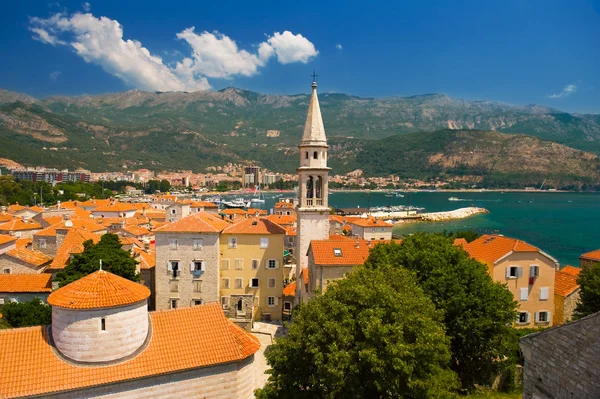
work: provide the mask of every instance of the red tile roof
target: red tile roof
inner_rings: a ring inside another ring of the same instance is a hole
[[[352,240],[342,239],[344,240],[312,240],[310,246],[310,251],[312,249],[314,261],[316,265],[325,265],[348,266],[362,265],[368,256],[370,249],[379,244],[388,244],[391,240],[378,240],[374,241],[352,239]],[[336,249],[340,250],[341,254],[336,256]],[[392,240],[397,244],[401,243],[401,240]]]
[[[1,212],[0,215],[0,223],[4,223],[14,219],[15,218],[13,215],[3,212]]]
[[[62,220],[57,223],[46,228],[34,234],[37,237],[43,237],[56,236],[58,229],[63,230],[68,229],[72,229],[85,230],[91,232],[95,232],[106,231],[106,227],[101,224],[96,220],[84,219],[73,219],[69,220]]]
[[[113,365],[104,365],[96,367],[82,367],[65,361],[55,352],[50,344],[46,327],[34,327],[0,330],[0,364],[6,366],[0,374],[0,395],[5,398],[28,396],[48,396],[52,393],[85,388],[162,375],[167,375],[188,370],[244,360],[259,350],[261,344],[256,338],[227,319],[218,303],[154,312],[150,312],[152,327],[152,336],[147,346],[140,354],[129,360]]]
[[[600,261],[600,249],[598,249],[584,254],[579,257],[581,258],[594,261]]]
[[[83,243],[88,240],[92,240],[95,244],[100,240],[100,236],[91,232],[75,229],[69,229],[51,264],[48,268],[48,270],[61,270],[69,263],[71,255],[82,253],[84,249]]]
[[[24,293],[28,292],[35,293],[43,293],[52,291],[52,282],[51,284],[52,274],[41,273],[39,274],[0,274],[0,292]]]
[[[465,238],[458,238],[454,240],[453,245],[458,246],[464,246],[468,244],[468,243]]]
[[[152,235],[152,234],[149,230],[144,227],[137,226],[133,225],[126,225],[126,226],[122,228],[122,230],[134,236],[138,237],[143,236]]]
[[[285,227],[286,226],[292,226],[296,224],[297,220],[298,219],[294,216],[290,215],[270,215],[265,217],[267,218],[267,219],[280,225]]]
[[[7,243],[16,241],[16,237],[8,235],[0,234],[0,245],[6,244]]]
[[[218,208],[218,205],[215,204],[207,201],[194,201],[196,202],[192,202],[190,206],[192,208]]]
[[[52,257],[48,256],[42,252],[35,250],[31,250],[23,247],[17,248],[9,250],[5,254],[11,257],[19,260],[28,264],[38,267],[42,266],[52,261]]]
[[[158,228],[154,231],[158,232],[185,232],[208,233],[217,233],[231,225],[216,215],[201,211],[181,219]]]
[[[92,213],[101,212],[125,212],[134,211],[138,209],[134,204],[126,203],[120,203],[116,203],[99,206],[92,210]]]
[[[32,219],[25,221],[19,218],[0,225],[0,231],[22,231],[29,230],[42,229],[41,225]]]
[[[577,281],[581,269],[576,267],[570,266],[566,266],[559,271],[555,273],[555,294],[565,297],[571,294],[579,288]]]
[[[496,235],[484,235],[462,247],[474,258],[490,266],[503,257],[512,252],[541,252],[540,249],[525,242],[520,240],[508,237]]]
[[[297,236],[297,228],[295,227],[286,227],[285,230],[285,235],[288,236]]]
[[[244,218],[223,230],[221,234],[256,234],[260,235],[271,234],[285,234],[285,229],[277,224],[265,218]]]
[[[296,288],[296,282],[293,282],[289,284],[283,289],[283,296],[295,296]]]
[[[265,216],[267,215],[267,211],[262,209],[254,208],[249,208],[247,209],[247,213],[248,215],[257,216],[255,215],[261,216]]]
[[[349,224],[352,224],[363,227],[392,227],[392,225],[381,220],[372,217],[370,218],[364,218],[352,220],[348,221]]]
[[[103,270],[99,270],[54,291],[48,298],[48,303],[53,306],[71,309],[96,309],[123,306],[139,302],[146,299],[150,296],[150,290],[143,285],[124,278]]]
[[[242,209],[236,208],[230,208],[220,211],[220,213],[228,215],[247,215],[247,212]]]
[[[289,202],[280,202],[282,201],[278,202],[274,205],[274,208],[278,209],[279,208],[286,208],[293,209],[294,207],[293,203]]]

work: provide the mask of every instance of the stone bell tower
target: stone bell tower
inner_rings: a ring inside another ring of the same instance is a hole
[[[330,169],[327,165],[327,155],[328,147],[317,94],[317,83],[313,80],[312,91],[303,134],[299,148],[300,152],[300,166],[297,170],[299,177],[299,184],[297,214],[297,245],[296,254],[297,266],[296,275],[299,276],[302,269],[308,266],[308,258],[306,254],[311,240],[320,240],[329,238],[328,176]]]

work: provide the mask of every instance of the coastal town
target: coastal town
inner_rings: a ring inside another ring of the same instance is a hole
[[[138,183],[160,178],[192,189],[193,193],[157,193],[147,196],[133,186],[125,186],[125,196],[62,201],[50,206],[10,204],[0,211],[0,306],[40,299],[51,311],[51,325],[0,330],[1,397],[86,397],[102,395],[113,397],[171,397],[250,398],[268,382],[266,350],[295,325],[296,307],[319,301],[368,260],[381,246],[402,247],[413,238],[393,236],[393,220],[403,222],[417,217],[431,223],[486,213],[484,208],[464,208],[442,213],[419,213],[409,207],[402,210],[329,207],[329,189],[328,145],[314,81],[302,137],[297,177],[281,176],[238,165],[215,169],[216,175],[155,175],[146,170],[127,174],[92,174],[79,170],[71,174],[39,170],[13,173],[19,179],[62,181],[125,180]],[[594,397],[598,384],[581,376],[582,370],[598,370],[595,357],[578,356],[579,373],[568,367],[554,366],[562,371],[548,378],[548,364],[556,364],[585,350],[584,342],[598,342],[585,331],[597,331],[597,314],[570,324],[580,300],[579,272],[600,261],[600,249],[591,248],[580,256],[580,265],[561,265],[551,254],[519,238],[487,233],[474,239],[454,238],[448,248],[484,265],[490,279],[502,285],[517,306],[511,328],[541,331],[520,341],[525,360],[523,393],[538,398],[540,392],[568,389],[574,397]],[[229,177],[258,193],[240,205],[201,191],[216,186]],[[283,180],[297,180],[299,189],[282,195],[270,210],[264,209],[258,188]],[[546,347],[563,329],[580,341],[559,354]],[[135,281],[118,275],[113,253],[122,253],[133,260]],[[111,248],[90,272],[72,272],[96,248]],[[380,183],[396,183],[393,177]]]

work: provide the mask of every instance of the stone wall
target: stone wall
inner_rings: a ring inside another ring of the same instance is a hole
[[[10,274],[38,274],[44,272],[44,267],[37,268],[29,264],[15,258],[11,257],[6,254],[0,254],[0,273],[4,273],[4,269],[11,269]]]
[[[219,241],[219,235],[215,233],[163,233],[157,232],[156,239],[155,294],[156,310],[171,309],[171,300],[177,300],[177,307],[186,307],[193,306],[195,300],[199,300],[206,303],[219,301],[219,274],[220,270]],[[197,278],[190,269],[190,263],[195,260],[201,260],[205,262],[205,270]],[[174,278],[168,268],[168,261],[178,261],[180,266],[178,277]],[[193,239],[202,238],[202,249],[193,249]],[[176,239],[178,243],[178,249],[170,249],[169,239]],[[194,290],[196,285],[195,281],[201,281],[201,292]]]
[[[145,300],[134,304],[120,307],[92,310],[77,310],[65,309],[54,306],[52,310],[52,337],[56,346],[64,356],[77,361],[86,362],[97,362],[117,360],[125,357],[133,353],[143,345],[147,337],[149,329],[147,303]],[[101,318],[105,318],[105,330],[101,329]]]
[[[540,398],[549,399],[591,399],[600,397],[600,330],[600,312],[574,322],[524,337],[519,341],[525,360],[523,399],[536,399]]]
[[[554,325],[562,324],[571,320],[576,307],[580,297],[580,289],[577,290],[565,297],[555,294],[555,306]]]
[[[46,397],[53,398],[76,399],[91,398],[109,398],[148,399],[152,398],[221,399],[249,399],[254,397],[253,392],[255,388],[255,370],[254,355],[241,362],[231,363],[217,366],[191,370],[136,380],[63,393]]]

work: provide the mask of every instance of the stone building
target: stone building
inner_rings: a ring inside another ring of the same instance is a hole
[[[51,262],[52,258],[39,251],[30,249],[25,247],[17,246],[17,239],[11,236],[0,235],[0,273],[5,274],[35,274],[42,273]]]
[[[24,302],[36,298],[40,298],[44,303],[52,290],[51,274],[42,273],[40,274],[0,274],[0,305],[11,302]]]
[[[79,398],[99,397],[116,398],[182,397],[189,398],[252,398],[254,388],[254,354],[260,347],[259,341],[225,318],[218,303],[189,308],[148,313],[146,301],[150,293],[146,287],[101,270],[55,291],[47,299],[52,308],[52,325],[4,330],[0,331],[0,369],[0,396],[4,398],[34,397]]]
[[[198,212],[155,230],[156,262],[154,278],[155,282],[156,310],[193,306],[209,302],[216,302],[220,301],[219,288],[219,233],[230,224],[215,215],[204,212]]]
[[[166,207],[165,212],[166,210],[166,222],[173,222],[179,220],[188,216],[192,213],[190,204],[180,201],[174,201],[170,205]]]
[[[554,319],[553,321],[554,325],[559,325],[571,320],[580,296],[580,287],[577,281],[581,269],[571,266],[566,266],[555,274],[555,287],[554,294],[555,306]]]
[[[499,235],[484,235],[469,243],[461,246],[474,258],[488,266],[488,272],[495,281],[505,283],[519,305],[519,313],[515,322],[515,327],[546,327],[553,324],[554,300],[555,274],[559,267],[558,261],[536,247],[520,240]]]
[[[362,239],[371,241],[374,240],[392,240],[392,233],[393,225],[372,217],[360,218],[354,219],[348,222],[351,227],[352,235]]]
[[[307,251],[312,240],[322,240],[328,238],[329,232],[328,183],[330,169],[327,165],[327,153],[329,148],[326,137],[317,94],[317,83],[312,82],[312,94],[310,100],[303,134],[299,148],[300,158],[300,165],[297,170],[299,180],[298,203],[296,210],[297,219],[296,260],[296,275],[299,276],[304,267],[308,267],[308,260]],[[298,290],[298,300],[301,295]]]
[[[599,249],[584,254],[580,256],[579,261],[580,259],[580,267],[582,268],[586,266],[590,266],[596,263],[600,263],[600,249]]]
[[[253,320],[274,321],[281,321],[282,313],[283,265],[284,241],[285,229],[265,218],[246,218],[224,229],[221,233],[220,239],[221,269],[221,303],[226,315],[240,325],[248,327]]]
[[[31,238],[33,234],[41,230],[42,230],[42,226],[36,221],[32,219],[24,217],[26,218],[17,218],[2,224],[0,224],[0,234],[11,235],[21,238]]]
[[[525,360],[524,366],[523,399],[593,399],[600,398],[600,331],[600,311],[577,321],[529,335],[520,339],[520,347]]]

